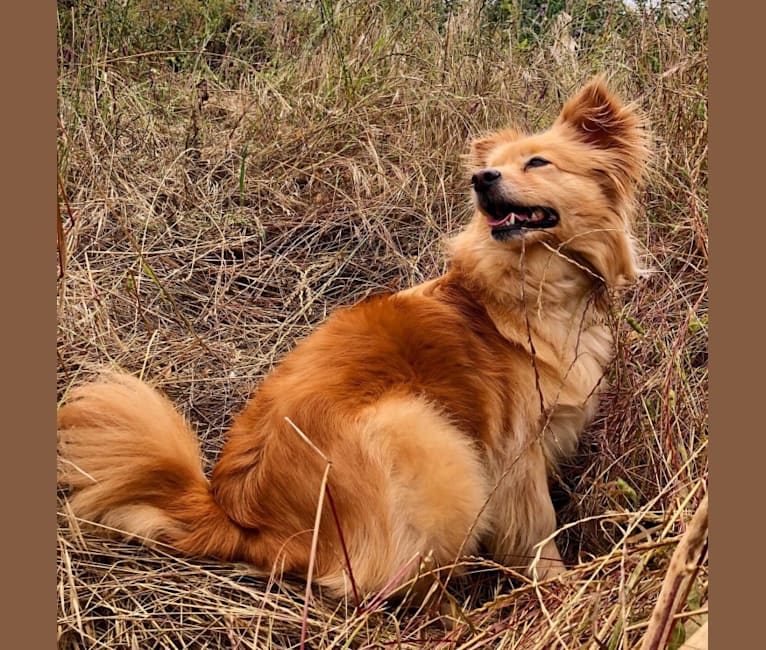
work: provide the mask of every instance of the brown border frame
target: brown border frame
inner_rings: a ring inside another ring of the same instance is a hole
[[[710,127],[710,238],[714,255],[710,284],[711,308],[713,315],[710,373],[711,526],[712,549],[711,578],[712,623],[710,634],[713,648],[755,648],[762,637],[763,593],[760,558],[762,517],[761,489],[765,444],[761,414],[755,410],[763,405],[762,319],[757,312],[764,293],[758,266],[764,259],[760,199],[764,185],[762,94],[764,25],[762,4],[714,2],[710,10],[709,103]],[[745,228],[731,228],[738,221]],[[746,215],[741,223],[736,215]]]
[[[7,191],[3,207],[3,274],[4,314],[2,319],[6,381],[3,390],[4,412],[9,413],[3,428],[3,543],[5,595],[2,611],[5,623],[2,635],[3,647],[32,648],[55,647],[56,594],[55,587],[56,520],[55,411],[56,402],[55,351],[56,234],[54,229],[56,152],[55,143],[56,77],[56,6],[52,3],[16,3],[5,6],[3,16],[6,29],[2,40],[3,98],[1,105],[4,140],[2,186]]]

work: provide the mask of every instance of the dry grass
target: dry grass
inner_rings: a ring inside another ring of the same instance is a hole
[[[58,284],[58,360],[60,397],[104,363],[142,374],[162,386],[196,426],[211,464],[231,415],[243,405],[248,393],[290,347],[335,308],[377,291],[402,288],[443,271],[442,244],[469,216],[468,182],[460,158],[470,137],[513,120],[533,130],[550,123],[566,95],[593,73],[606,71],[624,96],[638,99],[656,133],[656,171],[643,197],[639,234],[654,273],[615,303],[613,324],[620,344],[600,416],[584,437],[580,452],[553,488],[561,526],[558,538],[571,569],[563,583],[535,585],[486,559],[468,558],[469,576],[449,586],[457,622],[448,627],[429,612],[404,612],[376,601],[355,612],[353,605],[312,598],[307,617],[307,647],[548,648],[631,648],[641,641],[673,551],[707,488],[707,10],[702,4],[686,19],[637,14],[622,16],[613,2],[595,29],[583,10],[594,3],[576,2],[570,29],[580,48],[568,55],[563,37],[543,25],[538,41],[516,39],[518,15],[478,1],[451,2],[452,14],[430,2],[260,2],[148,2],[59,2],[59,155],[62,269]],[[279,586],[247,574],[247,567],[185,559],[82,531],[60,494],[58,546],[59,648],[285,648],[299,645],[304,608],[301,584]],[[707,562],[705,558],[677,620],[692,627],[706,618]],[[678,624],[673,644],[678,645],[685,625]]]

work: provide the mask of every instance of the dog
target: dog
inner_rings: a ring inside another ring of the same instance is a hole
[[[70,490],[69,501],[74,515],[138,538],[169,545],[182,554],[245,562],[262,571],[302,576],[337,597],[391,593],[416,580],[423,567],[448,568],[461,556],[485,552],[508,566],[518,566],[540,580],[565,570],[555,542],[556,516],[547,483],[561,461],[575,452],[580,434],[595,415],[602,379],[614,352],[607,316],[611,290],[632,283],[641,272],[632,232],[637,199],[649,158],[648,131],[637,109],[623,103],[598,76],[572,96],[548,131],[528,135],[509,127],[473,140],[468,154],[475,211],[469,225],[448,244],[449,265],[445,275],[397,293],[375,296],[336,312],[294,348],[261,384],[228,430],[227,441],[209,479],[204,474],[198,442],[189,425],[163,394],[136,378],[116,372],[74,389],[58,413],[59,481]]]

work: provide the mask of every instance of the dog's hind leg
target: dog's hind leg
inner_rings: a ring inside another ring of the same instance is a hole
[[[414,556],[419,557],[433,568],[450,567],[463,556],[477,552],[480,539],[487,529],[486,518],[480,513],[487,498],[486,474],[479,451],[470,439],[441,411],[422,397],[387,397],[366,413],[364,431],[365,447],[384,471],[386,479],[377,490],[387,498],[390,537],[385,541],[390,550],[391,572]],[[449,568],[447,574],[460,573],[457,569]],[[370,553],[362,548],[365,559]]]

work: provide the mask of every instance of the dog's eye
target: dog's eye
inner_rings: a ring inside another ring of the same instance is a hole
[[[539,167],[550,164],[549,161],[544,159],[540,157],[534,157],[527,161],[524,167],[525,171],[530,168]]]

